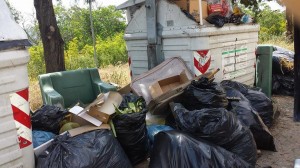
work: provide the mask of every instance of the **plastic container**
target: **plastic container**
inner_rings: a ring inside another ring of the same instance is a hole
[[[256,86],[262,88],[262,92],[266,94],[269,98],[271,98],[272,90],[272,57],[274,49],[275,48],[271,45],[260,45],[257,47],[257,51],[256,78]]]
[[[0,89],[0,142],[0,167],[8,167],[12,168],[19,167],[30,168],[34,167],[34,156],[32,142],[32,133],[29,113],[30,113],[28,98],[28,88],[29,86],[27,68],[27,64],[29,60],[29,54],[26,48],[26,46],[30,45],[28,41],[27,36],[20,26],[15,22],[4,0],[0,0]]]
[[[233,25],[235,24],[226,24],[221,28],[217,28],[203,20],[204,24],[202,26],[193,20],[189,19],[180,9],[177,5],[166,0],[157,0],[157,17],[158,33],[161,37],[162,53],[164,59],[177,56],[181,57],[187,64],[190,70],[197,76],[217,68],[221,68],[221,72],[217,73],[214,81],[229,80],[234,80],[249,85],[253,85],[255,77],[255,64],[256,60],[255,51],[258,40],[259,25],[253,24]],[[133,78],[142,73],[148,71],[148,63],[147,48],[148,44],[147,37],[147,25],[146,8],[143,1],[139,0],[134,3],[130,1],[119,6],[119,9],[127,9],[128,17],[130,21],[126,29],[124,38],[126,42],[129,57],[129,61],[131,72]]]

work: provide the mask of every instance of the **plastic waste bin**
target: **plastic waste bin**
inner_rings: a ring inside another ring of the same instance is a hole
[[[239,25],[229,24],[225,24],[222,28],[218,28],[204,20],[202,25],[189,18],[176,4],[166,0],[157,0],[156,15],[158,43],[160,46],[159,50],[162,61],[172,57],[180,57],[185,61],[193,75],[197,76],[213,70],[219,68],[221,72],[216,74],[215,81],[232,80],[240,82],[249,85],[254,85],[255,73],[255,66],[256,61],[255,50],[257,46],[259,26],[258,24],[245,24]],[[146,0],[129,0],[117,7],[120,9],[126,9],[129,22],[125,31],[124,37],[126,42],[132,79],[141,74],[149,70],[148,62],[149,58],[148,50],[150,46],[148,39],[148,34],[152,34],[151,24],[147,24],[147,20],[151,21],[152,18],[146,14],[150,6],[145,5]]]
[[[266,94],[269,97],[271,97],[272,91],[272,60],[273,50],[274,52],[273,46],[269,45],[259,45],[257,48],[257,53],[256,51],[257,56],[256,67],[256,86],[262,88],[262,92]]]
[[[29,60],[29,54],[25,47],[31,44],[28,41],[26,33],[22,29],[14,20],[5,1],[4,0],[0,0],[0,110],[0,167],[11,168],[20,168],[18,167],[30,168],[34,167],[34,156],[32,142],[32,135],[30,117],[29,115],[30,111],[28,100],[28,88],[29,86],[27,68],[27,64]]]

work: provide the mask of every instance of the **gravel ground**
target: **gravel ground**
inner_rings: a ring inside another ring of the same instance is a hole
[[[290,168],[294,167],[294,163],[295,159],[300,158],[300,122],[294,122],[293,117],[294,100],[293,97],[283,96],[273,96],[273,101],[277,102],[278,108],[280,115],[275,121],[274,126],[270,130],[274,137],[278,153],[276,152],[262,151],[261,157],[258,160],[256,168]]]

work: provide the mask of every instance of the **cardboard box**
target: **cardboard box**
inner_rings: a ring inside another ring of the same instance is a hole
[[[174,3],[179,7],[180,7],[181,11],[182,10],[188,11],[188,0],[169,0]]]
[[[192,80],[197,80],[202,77],[208,77],[211,73],[212,72],[208,72],[206,73],[186,82],[164,93],[158,97],[150,101],[150,102],[148,105],[149,112],[154,115],[165,115],[167,111],[168,113],[169,103],[175,101],[180,100],[181,97],[180,97],[186,87],[190,84]]]
[[[106,94],[100,94],[95,101],[94,101],[89,105],[85,108],[79,106],[75,106],[68,111],[71,112],[71,113],[83,119],[96,126],[100,126],[103,123],[107,124],[110,119],[110,116],[115,113],[115,107],[119,107],[123,99],[121,95],[117,92],[112,91]],[[76,117],[74,117],[77,122],[81,122],[82,124],[82,121],[78,121],[80,119],[76,119]]]
[[[182,71],[179,75],[174,76],[160,80],[156,82],[149,86],[150,93],[153,99],[154,99],[171,90],[189,81],[189,80],[185,72],[186,71]]]
[[[189,10],[188,10],[191,15],[195,18],[197,22],[200,22],[199,7],[199,0],[189,0]],[[208,17],[208,6],[207,1],[202,1],[202,18],[205,19]]]

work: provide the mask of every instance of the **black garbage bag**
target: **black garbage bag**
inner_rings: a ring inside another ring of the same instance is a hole
[[[274,46],[274,48],[272,60],[272,84],[273,82],[272,89],[272,93],[275,94],[294,96],[294,52],[291,51],[280,47]]]
[[[119,141],[125,152],[129,158],[132,164],[135,165],[139,163],[145,159],[148,155],[149,148],[149,144],[147,134],[146,124],[145,119],[147,111],[147,110],[142,111],[144,112],[127,114],[120,115],[116,115],[113,119],[114,126],[116,131],[118,141]]]
[[[289,76],[294,76],[294,64],[293,66],[294,58],[294,52],[291,51],[277,46],[274,46],[274,49],[272,59],[272,74],[275,74]]]
[[[134,94],[130,93],[122,95],[123,99],[119,107],[119,109],[123,110],[127,108],[128,108],[128,104],[131,103],[136,103],[137,101],[141,101],[141,105],[143,109],[144,108],[146,107],[146,104],[144,100],[141,96],[138,96]]]
[[[290,76],[287,76],[274,74],[272,76],[272,84],[273,82],[272,88],[272,92],[275,94],[285,95],[290,96],[294,96],[294,77]]]
[[[37,168],[74,168],[72,167],[81,168],[101,168],[99,167],[114,168],[120,167],[125,168],[130,168],[132,167],[129,160],[118,142],[109,130],[98,130],[78,135],[74,137],[70,137],[66,134],[56,137],[52,145],[45,150],[38,158],[37,164]]]
[[[210,143],[203,140],[196,139],[182,132],[173,130],[174,131],[161,132],[156,135],[155,136],[153,152],[151,154],[149,167],[152,168],[248,168],[253,167],[243,160],[238,156],[220,147]]]
[[[228,97],[235,97],[241,99],[239,100],[234,100],[229,102],[228,110],[229,110],[235,113],[237,117],[245,126],[249,127],[253,135],[258,149],[276,151],[276,148],[274,143],[274,139],[267,127],[263,122],[259,115],[254,109],[249,101],[242,93],[235,89],[227,86],[224,87],[224,88]]]
[[[225,80],[221,82],[222,87],[223,86],[228,86],[237,90],[243,94],[250,102],[255,111],[257,111],[264,123],[267,127],[271,127],[273,123],[274,117],[274,112],[273,107],[272,100],[266,96],[263,92],[260,91],[260,88],[252,88],[244,84],[238,82],[226,80]]]
[[[263,92],[252,90],[249,89],[246,95],[245,96],[250,102],[252,107],[256,110],[263,121],[263,122],[267,127],[271,127],[273,123],[274,117],[274,112],[273,107],[272,100],[266,96]]]
[[[235,154],[248,163],[254,167],[256,163],[256,145],[254,141],[253,137],[249,129],[241,124],[240,122],[232,112],[228,112],[225,108],[215,108],[205,109],[190,111],[186,110],[181,104],[175,103],[176,104],[171,104],[176,122],[180,130],[191,134],[198,139],[203,139],[218,145]]]
[[[149,143],[147,135],[146,121],[145,121],[147,110],[145,107],[145,101],[143,100],[142,106],[143,110],[140,112],[131,113],[127,114],[123,114],[115,115],[113,118],[113,122],[116,132],[118,141],[119,141],[125,152],[129,158],[132,164],[135,165],[139,163],[145,159],[148,155],[149,149]],[[127,108],[128,102],[134,102],[140,100],[140,97],[136,96],[132,94],[126,94],[128,95],[123,95],[124,99],[119,108],[122,110],[123,109]]]
[[[224,16],[220,15],[209,15],[206,19],[210,24],[214,24],[215,26],[219,28],[223,27],[226,21],[226,18]]]
[[[42,107],[33,113],[31,117],[32,129],[36,130],[40,130],[54,133],[55,134],[59,134],[60,127],[60,123],[68,113],[67,111],[55,106],[49,105],[43,105]]]
[[[204,108],[216,108],[227,107],[228,103],[224,89],[217,83],[208,81],[208,78],[202,78],[198,81],[192,81],[190,85],[184,90],[182,97],[182,101],[181,103],[189,110],[199,109]]]

